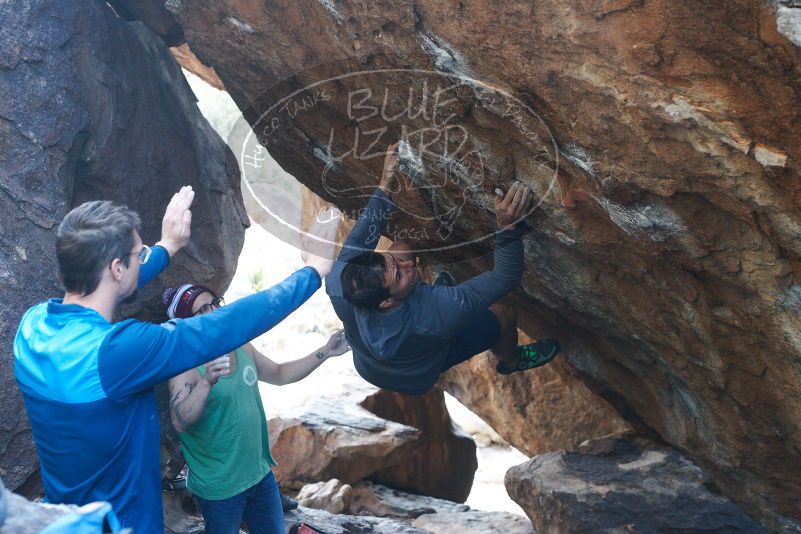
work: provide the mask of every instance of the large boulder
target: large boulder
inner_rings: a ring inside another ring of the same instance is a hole
[[[450,534],[454,532],[465,534],[494,534],[498,533],[511,534],[536,534],[530,522],[524,517],[506,512],[488,512],[472,510],[465,512],[449,512],[423,515],[412,521],[412,526],[422,529],[433,534]]]
[[[451,421],[445,405],[443,391],[435,389],[423,396],[405,396],[370,386],[364,382],[351,370],[334,375],[338,381],[334,392],[320,394],[311,401],[288,407],[268,420],[272,451],[279,464],[275,469],[277,477],[285,485],[298,488],[308,483],[337,479],[349,485],[367,479],[416,493],[463,502],[469,495],[477,465],[475,443]]]
[[[308,482],[337,478],[348,483],[354,483],[366,478],[382,468],[406,462],[414,455],[414,449],[421,433],[414,428],[382,419],[355,405],[330,400],[315,402],[296,411],[269,418],[269,430],[272,453],[280,461],[275,470],[276,475],[286,486],[299,487]]]
[[[52,504],[33,502],[21,496],[4,489],[0,483],[0,492],[7,508],[3,511],[4,521],[0,522],[0,534],[37,534],[48,526],[69,514],[74,513],[80,508],[74,505]]]
[[[317,1],[280,2],[212,0],[168,3],[198,59],[213,67],[277,162],[314,191],[353,215],[377,180],[381,159],[374,149],[411,132],[441,134],[431,145],[405,151],[406,167],[417,186],[397,197],[402,210],[387,230],[388,237],[414,236],[430,264],[449,264],[461,279],[485,270],[493,227],[491,198],[495,186],[507,187],[513,175],[531,185],[543,200],[528,218],[533,230],[526,239],[526,271],[521,288],[511,297],[527,334],[561,338],[567,361],[633,425],[653,431],[699,464],[728,495],[770,524],[801,523],[801,412],[795,408],[801,393],[801,294],[798,263],[801,253],[797,179],[801,150],[798,81],[801,62],[798,3],[749,0],[700,4],[694,0],[620,1],[549,0],[534,3],[520,0],[459,2]],[[450,88],[436,118],[432,112],[436,88]],[[461,134],[444,140],[450,124]],[[418,112],[425,92],[429,113]],[[309,86],[336,76],[335,82]],[[432,185],[439,197],[426,196]]]
[[[447,500],[401,492],[380,485],[364,482],[351,486],[334,479],[329,481],[304,486],[298,495],[298,500],[301,506],[324,510],[331,513],[394,518],[409,523],[413,526],[432,533],[443,533],[460,532],[466,534],[492,534],[499,532],[514,534],[534,534],[534,530],[529,520],[525,517],[504,512],[488,512],[476,510],[470,510],[468,506]]]
[[[13,372],[12,344],[17,326],[24,311],[36,302],[63,295],[55,257],[55,231],[63,216],[73,207],[92,198],[121,201],[140,213],[143,222],[142,237],[147,244],[159,240],[162,216],[168,200],[182,185],[191,184],[196,191],[191,245],[175,257],[166,273],[140,293],[144,304],[126,308],[126,313],[138,312],[143,319],[162,316],[158,296],[164,285],[192,280],[222,290],[231,280],[247,223],[239,189],[239,172],[232,154],[198,112],[194,97],[178,66],[162,41],[141,22],[125,22],[104,2],[55,2],[35,0],[0,3],[0,180],[0,289],[4,295],[0,319],[0,471],[9,488],[31,495],[39,493],[36,454]]]
[[[765,531],[729,499],[709,487],[710,483],[699,468],[676,451],[643,438],[625,437],[595,439],[572,452],[555,452],[539,455],[524,464],[511,468],[507,473],[505,481],[508,493],[527,512],[538,532],[552,534],[583,532],[616,533],[693,532],[759,533]]]
[[[301,506],[323,510],[337,514],[365,515],[410,520],[426,514],[443,513],[461,513],[469,510],[469,506],[446,500],[433,497],[406,493],[377,484],[363,482],[353,485],[343,483],[335,478],[328,481],[305,485],[298,494],[297,499]]]
[[[371,534],[377,532],[384,534],[428,534],[428,531],[413,527],[405,523],[391,519],[366,516],[359,516],[336,514],[310,508],[300,507],[293,511],[285,513],[284,519],[287,533],[293,532],[293,529],[304,523],[328,534]]]
[[[528,456],[556,450],[573,449],[586,440],[627,431],[631,428],[609,404],[601,399],[580,380],[574,368],[560,358],[549,365],[533,371],[505,376],[495,372],[496,359],[488,352],[450,369],[442,376],[440,385],[481,417],[507,441]],[[527,343],[534,340],[521,333],[518,342]]]
[[[404,490],[458,502],[464,502],[470,494],[475,472],[478,466],[476,455],[476,445],[472,438],[452,422],[445,404],[442,389],[434,388],[422,396],[412,396],[381,390],[366,398],[361,404],[368,411],[386,419],[411,426],[420,431],[420,439],[415,446],[415,453],[409,461],[392,465],[376,472],[371,476],[372,480]]]

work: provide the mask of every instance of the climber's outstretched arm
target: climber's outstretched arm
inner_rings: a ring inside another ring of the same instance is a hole
[[[496,200],[496,222],[498,227],[493,270],[474,277],[461,284],[451,287],[440,286],[434,289],[434,305],[432,311],[438,318],[443,331],[436,334],[453,335],[494,302],[518,286],[521,282],[524,269],[524,253],[522,237],[525,232],[525,226],[521,221],[529,210],[532,198],[531,189],[519,182],[515,182],[505,196],[497,195]]]
[[[391,215],[395,211],[395,206],[391,200],[392,187],[396,184],[399,161],[397,143],[388,147],[384,162],[381,180],[377,188],[353,229],[348,236],[338,257],[337,261],[341,266],[350,259],[355,257],[366,251],[374,250]]]

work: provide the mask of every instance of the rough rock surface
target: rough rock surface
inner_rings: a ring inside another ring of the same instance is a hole
[[[427,534],[428,531],[409,526],[408,524],[390,519],[363,516],[335,515],[325,511],[300,507],[293,511],[285,513],[285,524],[287,534],[294,527],[299,525],[303,522],[328,534],[370,534],[378,532],[385,534]]]
[[[410,494],[368,482],[363,482],[353,485],[345,484],[338,480],[334,479],[304,486],[296,497],[301,506],[324,510],[335,514],[340,513],[355,515],[364,515],[402,519],[412,519],[426,514],[441,513],[459,513],[469,511],[469,506],[446,500],[422,495]]]
[[[799,21],[797,3],[755,0],[703,4],[693,0],[494,2],[315,0],[284,2],[206,0],[169,3],[195,55],[215,70],[278,162],[310,188],[350,212],[364,205],[364,188],[376,183],[381,158],[339,158],[353,148],[356,128],[364,134],[362,149],[398,139],[402,123],[413,129],[431,126],[432,114],[401,114],[407,102],[401,89],[424,90],[421,79],[397,71],[329,84],[325,93],[303,92],[314,112],[304,112],[301,98],[280,116],[278,131],[258,122],[262,114],[293,90],[334,75],[368,69],[426,69],[448,74],[459,84],[443,111],[477,149],[460,160],[426,157],[427,176],[407,165],[412,175],[440,188],[437,202],[411,192],[398,198],[406,213],[393,220],[388,237],[415,229],[424,247],[469,240],[493,231],[489,202],[495,185],[508,185],[512,175],[531,184],[545,199],[528,219],[535,230],[526,238],[527,269],[521,289],[513,295],[525,332],[562,338],[568,360],[630,423],[649,428],[697,462],[730,497],[775,526],[801,521],[801,411],[797,410],[801,394],[801,253],[798,172],[801,159]],[[444,264],[475,258],[451,267],[463,278],[487,268],[488,242],[426,254],[426,262]],[[365,104],[348,110],[348,91],[376,88],[367,105],[378,107],[388,89],[386,114],[367,117]],[[493,98],[503,90],[523,102],[509,107]],[[382,121],[391,123],[382,138],[376,140]],[[485,172],[478,180],[469,171],[477,167]]]
[[[473,510],[465,512],[451,512],[422,515],[412,522],[412,526],[425,530],[433,534],[450,534],[456,532],[463,534],[494,534],[498,533],[511,534],[535,534],[535,530],[526,518],[506,512],[488,512]]]
[[[164,526],[165,534],[205,534],[205,526],[200,513],[197,509],[196,503],[192,495],[186,491],[163,491],[164,521]]]
[[[513,467],[507,472],[505,483],[508,493],[526,512],[539,533],[614,532],[650,533],[657,532],[718,532],[752,534],[765,531],[728,498],[709,489],[707,480],[699,468],[676,451],[641,438],[625,437],[592,440],[574,452],[557,452],[540,455],[521,465]]]
[[[42,530],[65,515],[76,511],[79,507],[72,505],[49,504],[34,502],[0,487],[0,492],[4,492],[7,508],[4,522],[0,526],[0,534],[37,534]]]
[[[560,357],[551,364],[533,371],[506,376],[495,373],[496,359],[488,352],[453,368],[444,374],[439,384],[481,417],[509,443],[528,456],[556,450],[571,450],[586,440],[628,431],[630,427],[609,404],[599,399],[576,375],[576,371]],[[522,333],[519,337],[520,344],[533,341]]]
[[[328,481],[304,486],[298,495],[300,506],[324,510],[331,513],[390,518],[411,522],[412,526],[434,533],[493,534],[497,532],[520,534],[534,534],[534,530],[529,520],[524,517],[504,512],[488,512],[472,510],[466,505],[442,499],[405,493],[376,484],[364,482],[351,486],[334,479]]]
[[[214,69],[202,64],[192,52],[188,45],[184,43],[179,46],[171,47],[170,51],[182,67],[194,74],[213,87],[220,90],[225,90],[224,85],[214,71]]]
[[[353,498],[354,488],[349,484],[343,483],[337,479],[332,479],[325,482],[319,482],[303,486],[298,494],[296,498],[300,506],[326,511],[333,514],[338,514],[345,513],[349,508]]]
[[[475,443],[451,422],[441,390],[436,389],[421,397],[402,396],[359,382],[342,386],[348,390],[344,396],[335,398],[319,397],[315,401],[268,420],[272,451],[279,464],[275,469],[276,475],[284,485],[299,488],[306,483],[336,479],[350,485],[368,478],[398,488],[438,497],[453,496],[450,500],[464,501],[469,494],[477,464]]]
[[[353,404],[338,402],[317,401],[295,413],[272,417],[268,422],[272,454],[281,461],[274,470],[278,479],[284,484],[291,487],[299,487],[308,482],[337,478],[348,483],[354,483],[366,478],[380,469],[407,461],[412,457],[420,432],[414,428],[382,419]]]
[[[181,27],[167,8],[164,1],[150,0],[108,0],[110,4],[119,16],[127,20],[144,22],[161,37],[166,45],[171,47],[181,45],[184,41],[184,35]]]
[[[37,1],[0,3],[0,144],[0,290],[4,294],[0,320],[0,473],[9,487],[33,496],[39,493],[36,457],[21,398],[13,376],[12,340],[22,314],[30,306],[45,299],[62,295],[54,251],[55,229],[69,209],[89,199],[110,199],[122,202],[139,212],[143,220],[142,237],[147,244],[158,240],[164,207],[181,185],[190,184],[196,189],[192,244],[177,256],[163,276],[140,292],[146,308],[141,317],[155,318],[160,308],[157,297],[163,285],[193,280],[222,290],[232,275],[247,223],[239,190],[239,174],[232,154],[202,118],[178,65],[162,42],[143,23],[123,21],[101,2],[57,2]]]
[[[381,389],[365,399],[360,405],[372,413],[384,418],[414,427],[420,431],[420,439],[414,448],[415,454],[410,460],[375,472],[370,479],[399,489],[463,503],[469,495],[477,466],[476,445],[473,439],[452,422],[445,404],[442,390],[434,388],[422,396],[407,396]]]

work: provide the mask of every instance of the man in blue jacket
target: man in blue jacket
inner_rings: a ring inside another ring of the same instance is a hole
[[[15,374],[22,392],[38,452],[43,482],[48,502],[79,504],[102,500],[110,502],[124,527],[132,527],[137,534],[163,532],[159,452],[159,428],[153,385],[235,349],[273,327],[303,303],[321,286],[321,279],[332,269],[333,245],[338,219],[335,212],[328,224],[319,224],[311,231],[323,240],[307,240],[304,254],[305,266],[277,285],[205,315],[158,325],[130,319],[111,323],[118,304],[134,297],[136,290],[167,267],[170,258],[189,241],[193,190],[185,186],[171,199],[162,222],[162,240],[152,247],[141,244],[139,215],[125,207],[104,200],[85,203],[69,212],[58,228],[56,244],[60,272],[66,291],[64,299],[52,299],[34,306],[23,317],[14,342]]]
[[[561,350],[558,342],[549,339],[518,347],[516,315],[512,309],[495,302],[520,284],[524,270],[523,232],[522,218],[528,213],[532,197],[531,189],[516,181],[507,193],[496,198],[495,208],[498,228],[493,270],[456,285],[429,285],[421,282],[414,256],[406,243],[396,243],[384,253],[374,252],[379,238],[395,207],[390,198],[397,177],[398,165],[397,144],[388,148],[380,183],[359,220],[349,235],[327,282],[327,292],[338,315],[344,324],[346,337],[352,348],[355,366],[362,378],[377,386],[405,394],[423,394],[436,383],[441,373],[479,353],[490,350],[498,360],[497,371],[504,374],[535,368],[550,362]]]

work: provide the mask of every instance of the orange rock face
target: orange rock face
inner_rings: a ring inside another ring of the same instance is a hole
[[[367,479],[399,489],[464,503],[470,492],[477,465],[475,441],[450,420],[441,389],[434,388],[424,396],[405,396],[366,385],[354,374],[354,380],[343,384],[344,394],[336,398],[321,397],[303,407],[270,419],[269,428],[272,451],[279,464],[274,468],[277,478],[285,485],[299,488],[305,483],[338,479],[349,485]]]
[[[573,450],[585,440],[628,431],[630,427],[610,405],[602,400],[577,378],[575,370],[560,358],[540,369],[506,376],[495,373],[496,360],[490,353],[485,353],[449,370],[440,381],[440,385],[479,415],[513,446],[529,456],[557,450]],[[519,341],[523,343],[532,341],[522,334]]]
[[[361,406],[379,416],[420,430],[421,438],[416,445],[414,456],[409,460],[378,471],[371,476],[371,480],[416,493],[463,503],[469,496],[477,466],[476,445],[471,437],[453,424],[446,408],[442,391],[435,387],[423,396],[410,396],[382,390],[365,399]]]
[[[799,164],[801,156],[799,22],[792,2],[777,6],[758,0],[706,3],[685,0],[501,1],[448,2],[425,0],[414,3],[354,0],[281,2],[204,0],[167,2],[199,59],[214,68],[276,160],[313,191],[349,212],[363,206],[382,164],[368,149],[405,136],[439,133],[431,145],[416,143],[405,159],[413,184],[396,197],[401,209],[385,234],[392,239],[411,232],[430,265],[448,265],[462,279],[487,269],[491,240],[477,239],[493,232],[492,191],[516,178],[532,186],[543,200],[527,219],[534,229],[526,239],[527,270],[521,288],[512,295],[524,332],[561,338],[569,362],[591,389],[608,400],[627,421],[655,432],[706,470],[722,491],[771,526],[801,522],[801,335]],[[437,85],[445,86],[454,83],[448,98],[432,105]],[[425,92],[429,113],[414,113],[409,102],[419,110]],[[466,138],[471,150],[459,153]]]
[[[171,47],[170,51],[182,67],[196,75],[210,85],[220,90],[225,90],[223,83],[216,74],[213,69],[201,63],[192,52],[186,43],[179,46]]]

